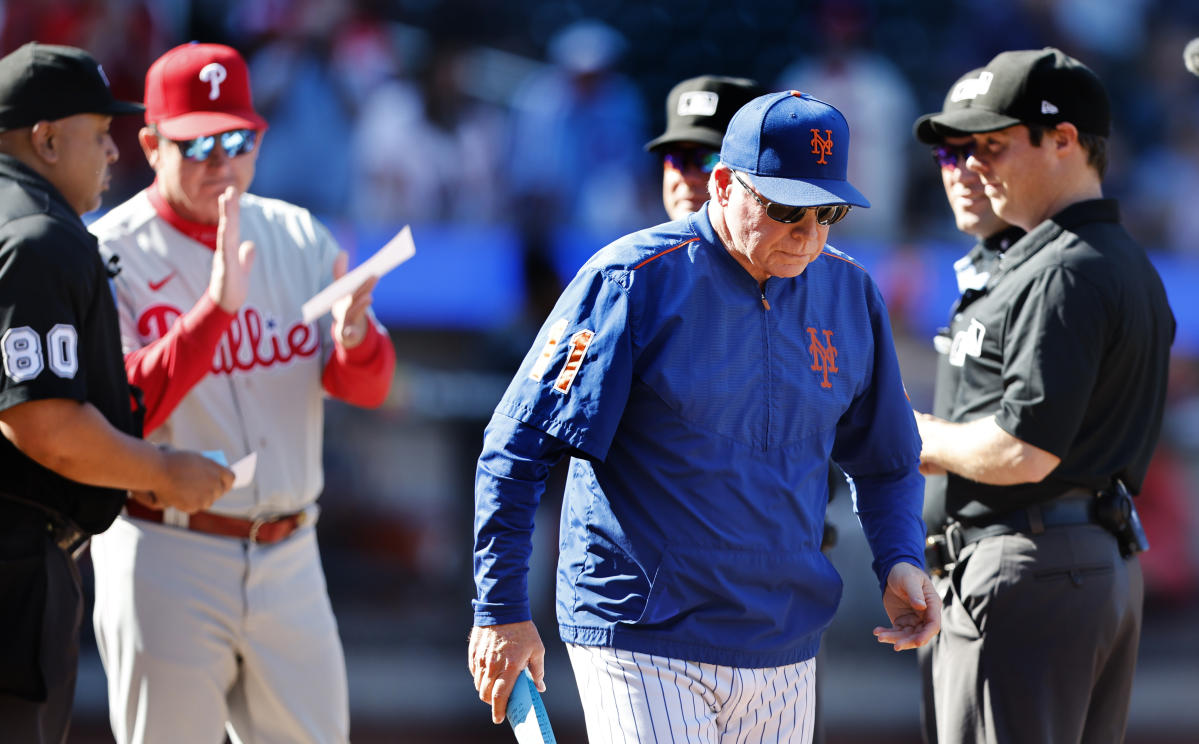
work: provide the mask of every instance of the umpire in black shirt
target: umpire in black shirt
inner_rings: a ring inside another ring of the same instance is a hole
[[[161,501],[190,512],[207,507],[232,484],[232,472],[197,453],[163,451],[142,441],[122,360],[116,312],[107,269],[79,216],[98,207],[117,151],[108,130],[113,115],[140,113],[142,106],[114,100],[98,62],[78,48],[29,43],[0,60],[0,435],[0,703],[0,738],[24,744],[66,741],[75,683],[83,595],[72,553],[91,535],[107,528],[122,508],[128,490],[148,491]]]
[[[944,602],[943,626],[932,650],[933,694],[938,742],[1112,743],[1124,736],[1140,632],[1143,589],[1137,552],[1147,547],[1128,494],[1139,491],[1160,431],[1174,321],[1160,278],[1143,251],[1121,227],[1116,202],[1101,198],[1111,111],[1104,87],[1090,69],[1055,49],[1004,52],[954,89],[962,106],[926,118],[938,137],[968,137],[966,166],[980,176],[995,214],[1028,232],[998,256],[985,282],[958,303],[939,366],[937,399],[945,402],[943,417],[916,414],[923,443],[922,469],[930,478],[926,494],[931,566]]]

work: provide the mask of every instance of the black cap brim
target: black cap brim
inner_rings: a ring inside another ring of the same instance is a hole
[[[647,151],[654,151],[666,145],[676,143],[693,143],[719,150],[722,144],[723,134],[706,127],[684,127],[671,130],[652,140],[643,147]]]
[[[923,115],[917,119],[913,126],[913,134],[917,140],[924,144],[933,145],[940,143],[941,138],[935,131],[931,120],[940,114],[933,113]]]
[[[118,115],[139,115],[144,114],[145,108],[142,104],[122,101],[114,101],[105,110],[97,113],[102,113],[115,116]]]
[[[995,131],[1020,124],[1020,119],[981,108],[964,108],[933,115],[928,118],[928,127],[936,138],[934,142],[946,136],[951,136]],[[917,128],[921,125],[918,119]]]

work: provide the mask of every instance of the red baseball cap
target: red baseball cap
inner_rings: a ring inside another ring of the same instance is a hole
[[[164,137],[176,140],[186,140],[241,128],[265,130],[268,123],[254,110],[247,65],[237,50],[224,45],[192,42],[172,48],[155,61],[147,72],[145,88],[145,122],[154,125]]]

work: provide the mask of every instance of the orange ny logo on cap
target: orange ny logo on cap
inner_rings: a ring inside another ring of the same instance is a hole
[[[827,164],[825,157],[831,153],[833,148],[832,131],[829,129],[824,129],[825,135],[822,139],[820,134],[820,130],[814,128],[809,130],[812,132],[812,138],[810,143],[812,147],[811,153],[821,155],[818,164]]]

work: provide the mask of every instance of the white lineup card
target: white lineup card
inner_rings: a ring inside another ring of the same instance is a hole
[[[257,452],[252,452],[231,465],[227,466],[235,473],[235,479],[232,488],[239,488],[248,485],[252,482],[256,468]]]
[[[310,323],[328,312],[339,299],[351,294],[370,276],[381,277],[414,255],[415,249],[409,226],[405,225],[392,239],[368,259],[320,291],[302,305],[303,323]]]
[[[209,450],[201,453],[206,457],[228,468],[234,472],[235,478],[232,488],[239,488],[251,484],[256,468],[257,452],[252,452],[231,465],[228,462],[227,455],[221,450]]]

